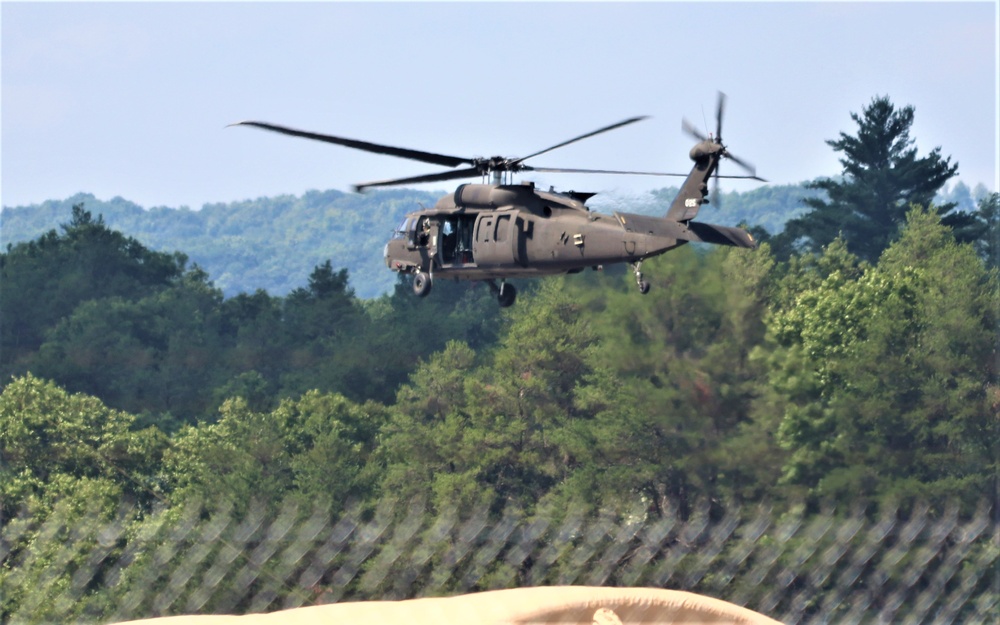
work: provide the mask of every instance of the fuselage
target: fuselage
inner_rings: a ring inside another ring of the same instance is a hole
[[[386,263],[393,270],[407,273],[422,271],[438,277],[474,280],[547,275],[580,271],[585,268],[623,262],[634,263],[665,252],[687,242],[686,225],[672,220],[618,212],[610,215],[593,212],[583,203],[591,195],[539,191],[528,183],[516,185],[466,184],[439,200],[433,208],[408,214],[385,248]]]

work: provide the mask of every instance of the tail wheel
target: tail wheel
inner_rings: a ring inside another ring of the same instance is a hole
[[[432,283],[430,275],[425,272],[419,272],[414,276],[413,283],[413,288],[414,294],[418,297],[424,297],[428,295],[431,289]]]
[[[499,306],[503,308],[509,307],[515,303],[517,293],[515,287],[510,284],[503,283],[500,287],[497,296]]]

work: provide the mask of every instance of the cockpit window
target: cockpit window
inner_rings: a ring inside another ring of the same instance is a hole
[[[405,238],[408,223],[410,218],[406,218],[398,225],[393,234],[393,239],[401,239]]]

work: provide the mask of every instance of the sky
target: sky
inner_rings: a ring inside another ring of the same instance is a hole
[[[916,110],[911,135],[921,157],[936,148],[959,165],[959,181],[998,190],[998,2],[439,2],[218,2],[4,2],[0,9],[0,204],[16,207],[88,192],[105,201],[119,196],[145,207],[201,208],[204,204],[331,189],[349,191],[354,183],[443,171],[442,167],[227,124],[251,119],[366,141],[462,157],[527,155],[637,114],[650,118],[530,159],[532,166],[687,173],[692,139],[681,132],[681,118],[712,131],[718,90],[728,95],[722,136],[731,153],[755,165],[758,175],[775,184],[792,184],[841,173],[840,156],[826,142],[858,128],[851,118],[879,95]],[[533,173],[519,176],[541,186],[625,196],[677,184],[678,178]],[[748,191],[762,183],[724,180],[723,189]],[[451,191],[459,182],[416,184],[417,189]],[[741,174],[733,163],[722,163],[722,174]]]

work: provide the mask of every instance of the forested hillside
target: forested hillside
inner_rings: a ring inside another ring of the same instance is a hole
[[[120,197],[104,202],[86,193],[33,206],[3,207],[0,246],[29,241],[62,224],[74,204],[83,204],[95,215],[102,215],[107,226],[127,233],[152,250],[170,253],[181,250],[210,276],[227,297],[262,289],[273,295],[283,296],[305,283],[311,268],[327,260],[349,272],[352,287],[360,298],[369,299],[392,291],[396,276],[384,268],[383,245],[406,212],[434,205],[441,193],[406,190],[380,190],[359,194],[334,191],[308,192],[301,197],[284,196],[221,204],[208,204],[200,209],[155,207],[147,210]],[[719,223],[758,225],[777,233],[786,219],[802,213],[801,197],[816,195],[798,186],[767,186],[744,193],[722,193],[722,210],[706,206],[703,219]],[[678,190],[669,187],[645,196],[625,198],[597,196],[591,202],[596,210],[662,215]]]
[[[84,193],[61,201],[55,200],[38,205],[2,209],[2,246],[31,240],[65,222],[74,204],[83,204],[95,215],[102,215],[107,226],[126,232],[153,250],[170,253],[180,249],[209,274],[213,282],[227,297],[260,289],[282,296],[305,284],[312,267],[332,259],[338,268],[346,268],[352,277],[361,277],[352,284],[362,298],[371,298],[391,291],[396,277],[384,268],[383,245],[405,213],[433,204],[438,196],[423,191],[389,190],[363,195],[330,191],[311,191],[298,198],[290,195],[222,204],[208,204],[200,209],[155,207],[147,210],[120,197],[104,202]]]
[[[597,272],[523,283],[524,301],[500,311],[488,290],[474,284],[442,282],[430,298],[416,299],[403,281],[392,294],[361,301],[348,285],[350,273],[327,262],[315,266],[306,283],[281,298],[262,291],[226,299],[204,271],[187,267],[184,254],[152,252],[77,205],[63,228],[0,255],[4,385],[13,388],[44,379],[71,393],[82,393],[169,436],[225,423],[234,409],[264,414],[311,392],[340,395],[351,405],[377,404],[381,469],[375,483],[396,492],[428,488],[449,500],[461,493],[495,489],[499,497],[527,502],[558,495],[647,491],[654,501],[710,492],[743,499],[779,492],[837,496],[962,496],[971,501],[996,487],[996,371],[997,277],[972,244],[957,244],[935,214],[915,208],[901,236],[873,265],[858,261],[839,240],[817,255],[801,255],[779,263],[766,245],[755,251],[685,247],[648,262],[651,295],[639,296],[624,272]],[[614,465],[625,454],[631,468],[609,482],[614,470],[595,483],[595,456]],[[482,437],[494,442],[496,459],[474,444],[465,458],[462,446]]]
[[[441,295],[418,307],[407,284],[374,300],[360,300],[349,286],[349,272],[326,261],[314,267],[306,282],[281,298],[260,290],[226,299],[204,270],[188,266],[185,254],[155,252],[109,227],[78,204],[69,222],[34,241],[13,246],[2,256],[3,356],[0,372],[4,380],[29,371],[58,382],[69,390],[91,393],[114,407],[149,416],[164,429],[214,417],[217,408],[229,395],[243,394],[261,408],[273,406],[282,397],[298,395],[310,389],[337,390],[356,400],[388,401],[421,357],[443,347],[447,339],[462,339],[479,346],[496,335],[497,310],[487,288],[471,289],[469,284],[441,283]]]

